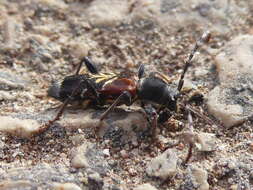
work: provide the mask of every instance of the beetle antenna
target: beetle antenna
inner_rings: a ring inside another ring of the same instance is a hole
[[[178,86],[178,91],[180,92],[183,86],[184,82],[185,73],[186,73],[189,67],[193,57],[196,52],[200,46],[204,44],[205,43],[207,43],[210,39],[211,35],[209,31],[205,31],[207,32],[204,32],[200,39],[195,43],[195,45],[188,58],[185,62],[185,65],[179,81]]]
[[[80,71],[82,66],[83,60],[81,60],[78,65],[77,69],[75,73],[75,75],[78,75]]]
[[[141,64],[138,70],[138,78],[141,79],[144,75],[145,69],[143,64]]]
[[[91,74],[98,74],[99,73],[98,70],[96,66],[88,57],[84,57],[81,62],[85,64],[86,67]]]

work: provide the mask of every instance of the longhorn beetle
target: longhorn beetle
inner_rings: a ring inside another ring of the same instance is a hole
[[[108,109],[101,115],[100,120],[102,121],[113,109],[116,106],[124,104],[129,106],[139,99],[141,105],[151,122],[153,133],[153,138],[156,138],[155,130],[156,132],[157,123],[161,123],[168,120],[172,112],[176,112],[177,108],[177,101],[182,89],[184,82],[184,77],[189,67],[193,57],[200,45],[208,42],[210,38],[210,33],[206,31],[196,43],[188,58],[185,62],[185,65],[178,84],[176,88],[171,85],[168,77],[160,72],[152,72],[147,75],[145,73],[145,69],[143,63],[138,70],[138,80],[136,81],[130,78],[123,73],[119,74],[99,72],[97,68],[89,58],[85,57],[82,59],[75,74],[65,77],[62,82],[55,83],[48,89],[48,95],[58,100],[63,102],[63,103],[56,116],[54,119],[49,121],[45,126],[41,128],[42,131],[46,130],[51,124],[60,119],[61,116],[65,108],[69,103],[80,102],[87,104],[104,105],[110,105]],[[84,63],[88,72],[84,72],[81,68],[83,63]]]

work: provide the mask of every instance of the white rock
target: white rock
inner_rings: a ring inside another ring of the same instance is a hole
[[[87,168],[89,166],[88,161],[84,155],[87,150],[88,145],[89,147],[89,143],[86,143],[78,147],[71,151],[71,156],[69,156],[73,159],[71,159],[71,163],[72,167],[77,168]]]
[[[137,111],[135,112],[127,112],[123,111],[117,113],[116,111],[111,114],[109,114],[107,118],[102,122],[99,121],[99,116],[96,110],[90,109],[86,109],[88,110],[77,110],[69,112],[67,109],[62,119],[58,122],[62,125],[68,128],[78,129],[78,128],[82,129],[87,128],[92,128],[94,129],[99,128],[97,135],[101,137],[105,135],[111,130],[116,128],[120,130],[124,130],[124,134],[120,140],[123,142],[123,141],[134,142],[136,141],[137,135],[135,131],[139,131],[147,129],[148,124],[146,119],[143,114]],[[134,126],[138,127],[134,130],[133,131],[133,126]]]
[[[215,136],[215,134],[200,132],[201,133],[197,133],[196,136],[197,142],[195,142],[196,145],[199,149],[199,151],[204,151],[208,152],[216,150],[216,145],[218,140]]]
[[[216,57],[215,59],[217,68],[219,74],[219,78],[221,83],[229,83],[233,82],[234,79],[237,79],[237,76],[243,73],[246,73],[253,74],[253,66],[252,62],[253,58],[252,45],[253,47],[253,35],[240,35],[228,43],[226,45]]]
[[[80,43],[80,41],[76,42],[77,41],[73,42],[73,41],[69,43],[68,44],[68,48],[73,56],[80,59],[83,58],[83,57],[88,55],[88,50],[89,52],[90,48],[88,44],[84,42]]]
[[[21,89],[25,87],[23,85],[19,83],[15,83],[12,81],[8,80],[4,78],[0,78],[0,85],[7,86],[8,88],[15,89]]]
[[[24,180],[17,180],[13,181],[8,180],[4,181],[1,181],[0,184],[0,190],[6,190],[21,189],[21,188],[28,189],[32,188],[32,183],[28,181]]]
[[[20,137],[24,138],[28,138],[35,134],[39,129],[41,125],[36,121],[35,120],[27,119],[21,120],[23,119],[14,118],[7,116],[0,116],[1,125],[0,126],[0,132],[8,133],[9,134]]]
[[[187,91],[195,89],[197,89],[197,86],[190,80],[186,78],[185,80],[184,78],[184,84],[182,88],[183,91]]]
[[[40,26],[35,26],[33,27],[35,31],[43,36],[42,38],[44,38],[53,36],[56,32],[53,30],[52,29],[50,26],[51,25],[38,25]],[[40,40],[39,42],[41,42]]]
[[[66,110],[64,115],[60,121],[59,122],[61,125],[66,126],[69,128],[77,129],[81,128],[82,129],[92,127],[90,128],[94,128],[99,125],[99,121],[97,119],[93,119],[92,115],[96,112],[93,110],[86,110],[82,111],[78,110],[75,112],[71,113]]]
[[[104,149],[103,152],[104,155],[108,157],[110,156],[110,150],[108,149]]]
[[[54,183],[53,186],[53,190],[81,190],[81,188],[77,185],[73,183]]]
[[[245,121],[246,118],[252,115],[252,111],[253,107],[250,101],[252,98],[253,82],[252,78],[253,72],[253,66],[252,62],[253,58],[253,54],[252,50],[253,44],[253,35],[241,35],[228,42],[216,57],[215,59],[220,81],[220,86],[215,87],[209,94],[207,103],[209,112],[218,119],[221,120],[225,127],[229,127],[234,126],[240,124]]]
[[[15,100],[15,96],[13,96],[10,92],[4,91],[0,91],[0,101],[5,100]]]
[[[159,16],[160,14],[160,8],[161,4],[160,0],[137,0],[139,1],[135,1],[134,8],[132,14],[133,19],[141,19],[154,18]]]
[[[165,151],[165,152],[153,159],[151,161],[148,165],[146,171],[149,176],[152,176],[159,177],[165,180],[173,176],[177,173],[177,162],[178,158],[176,153],[171,149],[169,149]]]
[[[92,25],[97,26],[114,26],[118,24],[123,20],[124,20],[128,12],[129,6],[127,1],[109,0],[102,0],[104,1],[99,0],[95,0],[91,2],[90,6],[87,10],[88,14],[88,17],[87,17]]]
[[[82,145],[78,147],[73,149],[70,154],[71,166],[78,169],[79,168],[91,169],[92,170],[104,175],[105,174],[108,172],[109,166],[105,158],[105,156],[103,152],[103,150],[99,149],[96,145],[87,141],[85,141]]]
[[[66,9],[68,7],[66,3],[63,2],[65,1],[57,0],[40,0],[40,2],[48,6],[54,7],[60,9]]]
[[[197,187],[198,185],[198,190],[209,190],[209,185],[207,181],[208,175],[206,171],[198,167],[193,165],[193,166],[190,167],[191,174],[193,178],[193,184],[194,182]]]
[[[220,86],[216,86],[209,94],[207,104],[209,113],[211,114],[218,119],[223,123],[225,127],[229,127],[240,124],[240,123],[244,122],[245,118],[243,114],[243,110],[242,106],[238,105],[231,105],[223,103],[223,102],[220,97],[225,98],[225,94],[223,93],[221,93],[221,88]]]
[[[6,17],[6,21],[3,28],[3,35],[5,44],[4,47],[0,47],[3,48],[5,50],[11,50],[16,49],[15,38],[16,40],[16,31],[15,27],[16,23],[15,19],[14,19],[10,17]]]
[[[145,184],[139,185],[132,190],[157,190],[155,187],[147,183]]]

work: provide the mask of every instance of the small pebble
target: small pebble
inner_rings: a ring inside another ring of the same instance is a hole
[[[155,187],[147,183],[145,184],[139,185],[132,190],[157,190]]]
[[[152,176],[159,177],[165,180],[173,176],[177,173],[177,163],[178,157],[176,153],[173,149],[169,149],[165,151],[165,152],[158,156],[154,158],[147,164],[147,168],[146,171],[149,176]]]

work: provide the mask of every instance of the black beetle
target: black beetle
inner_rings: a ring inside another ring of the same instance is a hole
[[[70,103],[76,102],[88,104],[102,105],[110,105],[108,109],[102,114],[100,120],[102,121],[114,107],[119,105],[124,104],[129,106],[138,100],[140,103],[152,125],[154,138],[156,136],[155,131],[156,131],[157,123],[161,123],[167,121],[171,115],[172,112],[176,112],[177,108],[177,101],[184,83],[184,76],[190,65],[192,59],[195,53],[201,44],[208,42],[210,38],[210,32],[205,32],[198,41],[197,41],[186,62],[177,87],[173,87],[170,83],[170,79],[165,75],[159,72],[152,72],[146,75],[144,65],[140,65],[138,72],[138,80],[136,80],[123,74],[107,73],[99,72],[97,68],[89,58],[85,57],[82,59],[75,74],[64,78],[62,82],[55,83],[48,89],[48,95],[64,102],[57,114],[58,115],[41,129],[46,130],[51,124],[59,119],[63,112],[66,106]],[[85,65],[87,70],[83,70],[81,69],[83,62]]]

